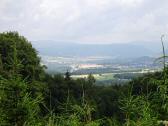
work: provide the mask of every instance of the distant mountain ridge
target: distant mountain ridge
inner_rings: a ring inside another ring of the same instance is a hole
[[[33,46],[38,50],[40,55],[57,56],[113,56],[123,58],[133,58],[145,56],[153,56],[160,50],[152,50],[142,45],[134,44],[130,43],[124,44],[84,44],[71,43],[52,41],[35,41],[37,42],[32,42]]]

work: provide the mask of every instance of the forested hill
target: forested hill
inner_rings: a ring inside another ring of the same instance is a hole
[[[160,51],[156,50],[152,50],[152,49],[148,47],[148,48],[143,45],[130,44],[126,43],[128,44],[83,44],[71,43],[55,41],[35,41],[34,43],[33,41],[33,46],[39,51],[41,55],[54,56],[107,56],[125,58],[135,58],[145,56],[156,56],[156,54]]]
[[[3,126],[159,126],[165,123],[168,118],[168,68],[165,62],[163,62],[164,67],[163,71],[151,74],[147,74],[140,78],[136,78],[130,82],[124,85],[99,86],[95,85],[95,78],[90,74],[85,78],[81,78],[73,80],[70,73],[66,71],[65,75],[50,75],[44,72],[45,66],[40,65],[40,57],[38,57],[36,49],[31,44],[25,37],[21,36],[16,32],[6,32],[4,33],[0,33],[0,125]]]

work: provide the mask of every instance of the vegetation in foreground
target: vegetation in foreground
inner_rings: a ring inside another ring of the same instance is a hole
[[[168,69],[165,63],[165,55],[164,50],[162,59],[164,59],[163,63],[164,67],[163,71],[137,78],[125,85],[103,86],[95,86],[95,78],[90,74],[86,79],[72,79],[70,74],[68,71],[65,76],[59,75],[52,76],[44,72],[45,66],[40,65],[40,59],[37,55],[37,51],[32,46],[30,42],[16,32],[0,33],[0,125],[5,126],[160,126],[159,122],[161,122],[168,119]]]

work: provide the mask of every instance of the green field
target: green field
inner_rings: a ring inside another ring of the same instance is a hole
[[[137,71],[133,70],[135,71],[125,72],[111,73],[96,74],[91,74],[95,77],[96,81],[102,81],[100,82],[107,81],[113,81],[117,79],[129,79],[139,76],[143,74],[150,73],[152,73],[157,70],[147,70],[149,71],[145,70]],[[88,76],[88,74],[84,74],[80,75],[72,75],[71,77],[74,79],[83,78],[87,78]],[[116,76],[117,75],[119,76]]]
[[[103,74],[93,74],[93,75],[97,81],[101,81],[112,80],[114,79],[114,74],[112,73],[105,73]],[[72,75],[72,78],[76,79],[81,78],[87,78],[88,75],[86,74],[84,75]]]

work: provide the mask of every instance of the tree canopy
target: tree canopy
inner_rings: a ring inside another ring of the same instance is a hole
[[[44,72],[43,71],[43,69],[41,65],[40,64],[40,59],[37,55],[37,51],[33,48],[31,44],[25,37],[21,36],[16,32],[3,32],[5,33],[0,33],[0,64],[1,74],[2,72],[7,75],[8,75],[15,69],[19,69],[16,71],[24,77],[22,78],[29,78],[27,79],[32,80],[34,79],[39,80],[40,78],[40,73]],[[16,67],[16,63],[19,65],[21,66],[17,66]],[[13,60],[17,60],[15,63],[15,61]]]
[[[31,44],[25,37],[21,36],[16,32],[5,32],[0,34],[0,125],[5,126],[58,126],[138,126],[159,126],[158,122],[161,123],[165,123],[165,121],[161,121],[168,119],[168,71],[167,66],[164,67],[163,72],[159,72],[142,76],[134,79],[130,82],[123,85],[100,86],[95,84],[95,77],[91,74],[86,78],[73,79],[70,72],[65,73],[65,75],[51,75],[44,72],[43,68],[40,64],[40,59],[36,50],[32,46]]]

